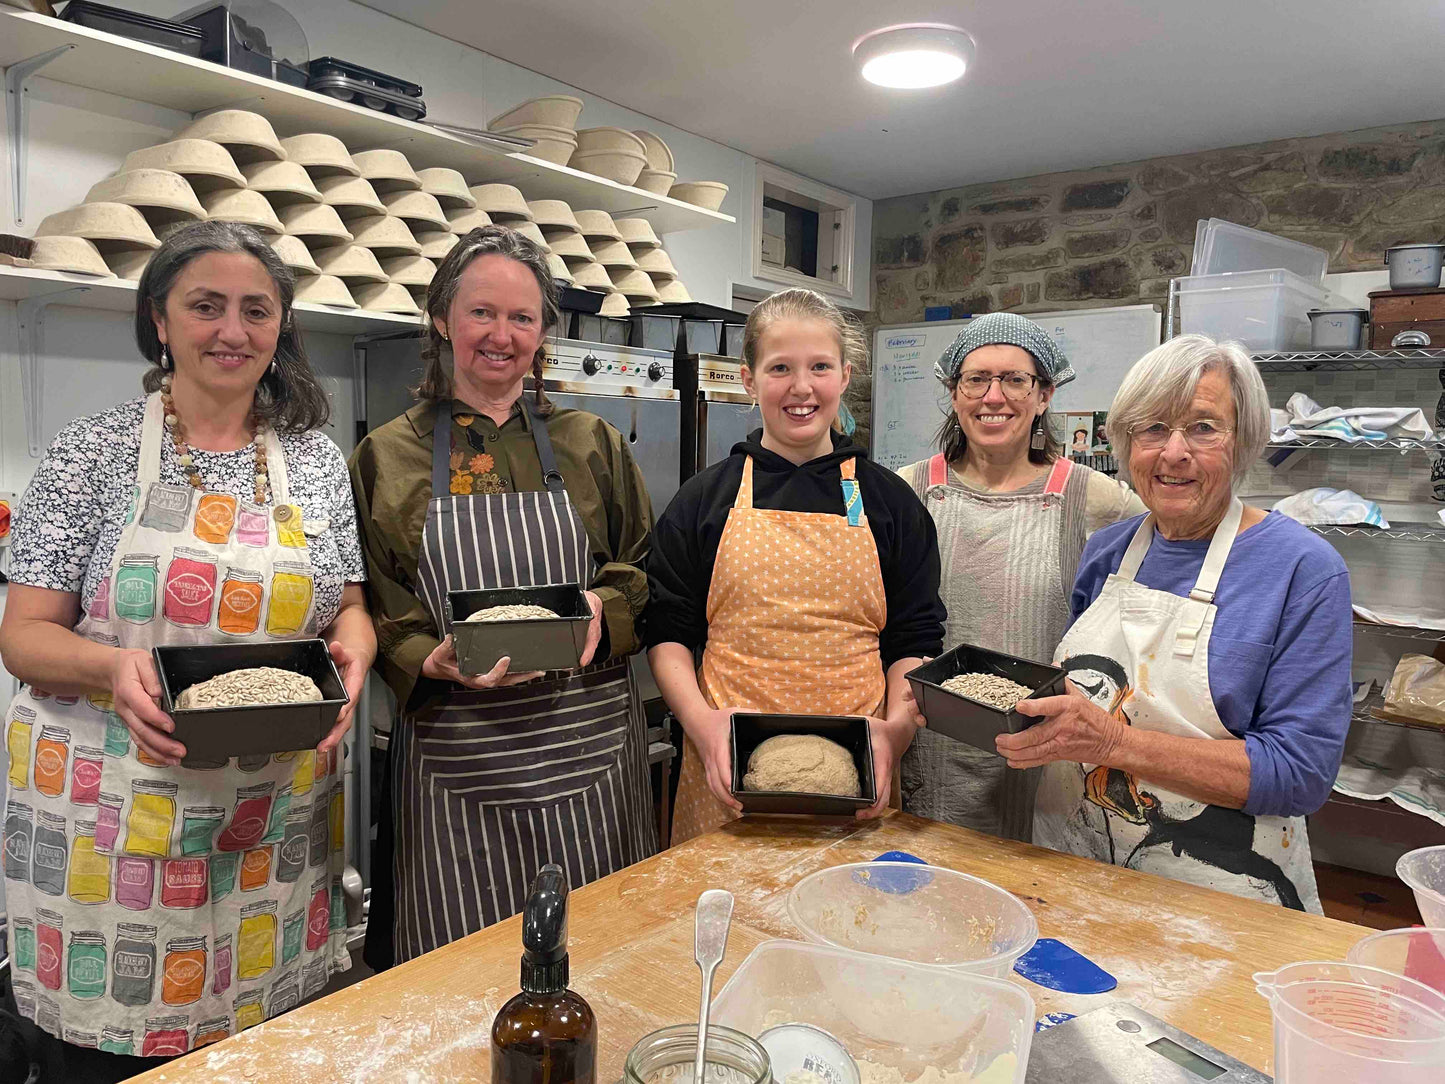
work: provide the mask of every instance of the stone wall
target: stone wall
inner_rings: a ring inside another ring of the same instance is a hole
[[[1333,271],[1381,269],[1385,247],[1396,243],[1445,240],[1445,120],[1245,146],[971,186],[878,201],[874,205],[874,325],[922,321],[926,307],[949,306],[954,317],[999,310],[1030,312],[1166,301],[1169,278],[1189,272],[1197,220],[1218,217],[1327,249]],[[850,389],[849,404],[866,430],[869,391],[866,378]]]

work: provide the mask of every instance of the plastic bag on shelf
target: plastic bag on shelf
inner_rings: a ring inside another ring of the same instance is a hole
[[[1385,710],[1393,714],[1445,726],[1445,664],[1429,656],[1418,654],[1406,654],[1401,657],[1385,692]]]

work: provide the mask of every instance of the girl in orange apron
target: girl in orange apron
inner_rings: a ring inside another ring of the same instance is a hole
[[[938,596],[939,560],[934,523],[907,483],[868,460],[838,425],[842,396],[854,368],[867,359],[861,332],[831,303],[812,291],[797,289],[777,293],[754,308],[744,334],[742,380],[762,413],[763,428],[683,486],[655,526],[645,626],[651,664],[659,689],[686,732],[671,839],[674,845],[728,823],[739,807],[730,796],[729,716],[733,711],[870,716],[879,801],[861,817],[879,816],[887,804],[894,767],[916,731],[915,717],[905,698],[907,671],[941,650],[944,610]]]

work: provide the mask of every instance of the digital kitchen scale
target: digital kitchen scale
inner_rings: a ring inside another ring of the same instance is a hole
[[[1034,1035],[1025,1084],[1197,1084],[1207,1081],[1217,1084],[1272,1084],[1272,1079],[1129,1003],[1113,1002]]]

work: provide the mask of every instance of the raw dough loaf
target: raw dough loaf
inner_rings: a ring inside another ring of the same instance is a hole
[[[232,671],[183,689],[175,705],[180,710],[263,705],[273,705],[323,700],[322,693],[311,678],[295,672],[273,667],[256,667]]]
[[[510,621],[544,619],[554,619],[561,616],[549,609],[531,604],[513,604],[490,607],[476,611],[464,620],[469,623],[479,622]]]
[[[851,754],[842,745],[821,736],[788,734],[770,738],[759,744],[749,758],[748,769],[743,781],[743,789],[749,791],[802,792],[857,797],[861,794],[859,775]]]

